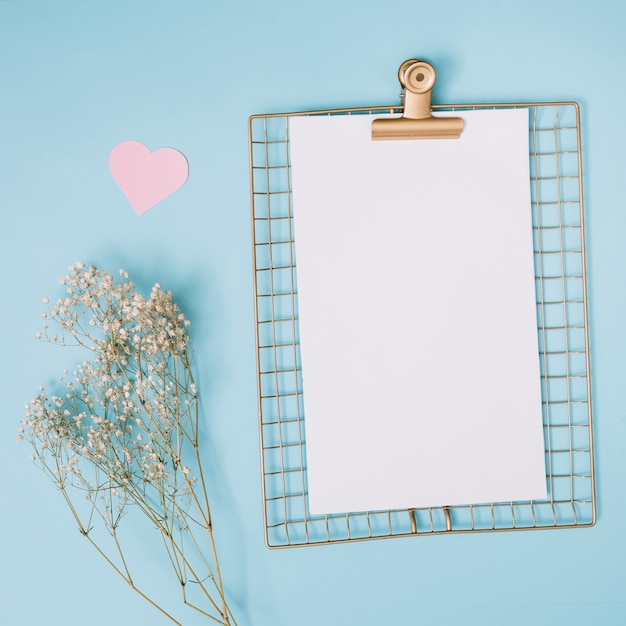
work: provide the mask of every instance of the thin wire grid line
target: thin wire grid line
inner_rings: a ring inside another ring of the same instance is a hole
[[[274,282],[274,272],[271,215],[271,196],[268,194],[267,201],[268,223],[269,265],[271,269],[269,273],[270,285],[270,296],[275,295]],[[280,403],[277,406],[278,431],[281,453],[281,478],[282,492],[283,496],[286,492],[286,486],[284,470],[284,461],[282,453],[283,446],[280,407]],[[279,389],[277,349],[274,342],[273,357],[276,389]],[[274,334],[275,324],[275,297],[270,298],[271,321],[272,335]],[[270,169],[266,167],[265,171],[266,181],[266,188],[270,190]],[[269,166],[269,148],[266,143],[265,150],[265,160],[266,166]],[[285,518],[287,517],[287,500],[283,497],[283,510]],[[265,123],[265,137],[267,137],[267,123]],[[287,526],[286,530],[287,538],[289,537],[289,530]]]
[[[587,374],[586,389],[586,396],[588,404],[588,425],[589,447],[590,487],[592,510],[592,518],[591,525],[595,525],[596,521],[595,473],[593,439],[592,418],[592,407],[589,340],[588,315],[587,282],[584,274],[586,266],[586,248],[585,243],[583,193],[584,189],[583,176],[583,158],[581,144],[580,110],[577,104],[575,105],[577,124],[576,134],[577,138],[578,155],[577,164],[579,176],[579,196],[580,200],[579,209],[581,260],[581,266],[583,270],[582,286],[583,316],[585,326],[584,333],[584,343],[586,347],[585,364],[585,370]]]
[[[535,209],[537,218],[537,247],[539,258],[539,275],[537,278],[541,286],[539,293],[541,297],[538,303],[541,313],[541,322],[540,327],[544,335],[543,348],[543,353],[544,373],[547,367],[545,308],[543,282],[542,235],[541,221],[542,217],[540,206],[540,196],[539,177],[535,177],[534,181],[535,191]],[[551,505],[554,523],[556,526],[556,512],[554,508],[553,493],[553,475],[551,447],[550,412],[546,404],[546,423],[547,427],[544,430],[546,440],[547,474],[549,484],[548,495]],[[537,132],[536,128],[537,120],[537,107],[533,109],[532,135],[533,141],[533,155],[537,155]],[[544,398],[549,398],[549,385],[547,377],[543,375],[543,394]],[[539,170],[539,156],[534,156],[535,172]],[[558,160],[558,152],[555,145],[554,155]]]
[[[374,107],[252,116],[249,121],[254,278],[259,398],[259,421],[261,432],[261,462],[267,547],[283,547],[366,540],[372,538],[451,533],[560,528],[593,525],[595,521],[595,491],[593,471],[591,411],[582,192],[582,164],[579,111],[576,102],[559,103],[527,103],[496,105],[439,105],[434,109],[467,110],[482,108],[528,108],[532,110],[530,158],[535,167],[530,182],[535,192],[532,206],[537,222],[533,227],[538,243],[536,254],[540,343],[543,362],[542,386],[544,397],[547,477],[550,481],[550,498],[546,501],[516,502],[393,511],[349,513],[338,515],[308,515],[306,507],[306,459],[298,359],[295,271],[293,244],[288,122],[291,115],[321,115],[395,112],[399,107]],[[280,377],[292,368],[274,366],[274,370],[261,370],[260,349],[272,348],[277,359],[277,348],[286,344],[292,349],[296,392],[280,389]],[[266,479],[273,474],[264,470],[265,455],[280,451],[280,479],[296,473],[301,481],[298,489],[276,495],[266,493]],[[256,251],[274,243],[289,243],[289,258],[287,265],[257,264]],[[292,468],[293,459],[285,466],[284,452],[293,448],[292,443],[282,446],[282,424],[294,421],[298,426],[298,468]],[[279,317],[273,303],[269,321],[260,315],[262,299],[287,295],[292,301],[290,315]],[[560,150],[557,133],[576,131],[576,149]],[[552,374],[548,358],[563,354],[567,363],[566,375]],[[263,427],[274,424],[280,429],[278,446],[265,445]],[[291,342],[279,342],[276,323],[287,319],[292,326]],[[273,270],[287,270],[292,284],[285,292],[275,284]],[[573,173],[561,170],[558,159],[565,155],[577,155],[577,170]],[[563,308],[562,323],[546,320],[546,305],[558,304]],[[572,355],[582,355],[585,360],[585,374],[571,374],[569,360]],[[540,240],[554,230],[559,235],[559,250],[545,249]],[[272,213],[272,198],[288,199],[288,215]],[[283,414],[280,401],[295,396],[297,411],[295,416]],[[551,446],[552,434],[567,428],[568,446]],[[567,381],[566,399],[551,398],[551,385]],[[549,125],[537,120],[539,108],[554,108],[555,118]],[[564,197],[560,189],[565,182],[578,182],[577,198]],[[541,197],[540,185],[547,183],[557,184],[557,199]],[[572,399],[572,383],[586,380],[585,399]],[[575,123],[567,122],[559,126],[560,108],[574,107]],[[543,210],[557,207],[559,224],[542,223]],[[582,295],[577,298],[568,298],[567,285],[570,279],[581,283]],[[262,394],[262,375],[275,376],[275,392]],[[270,270],[270,294],[259,292],[259,275]],[[578,206],[579,219],[576,224],[564,223],[565,209]],[[288,189],[272,185],[272,177],[286,168]],[[582,322],[574,324],[567,318],[572,305],[582,306]],[[267,241],[256,237],[255,225],[260,219],[268,222]],[[560,453],[568,454],[569,474],[553,467]],[[567,424],[553,422],[552,411],[562,406],[567,410]],[[583,331],[583,347],[574,349],[568,334],[575,330]],[[288,235],[277,239],[271,227],[272,223],[288,223]],[[575,446],[574,429],[587,430],[588,445]],[[569,498],[556,493],[556,480],[569,479]],[[573,417],[576,407],[587,408],[587,421],[583,424],[574,423]],[[261,342],[261,327],[270,324],[274,346]],[[280,146],[285,162],[272,165],[269,150]],[[539,159],[555,158],[555,173],[543,172]],[[574,470],[574,454],[588,459],[588,471]],[[574,250],[566,240],[565,233],[579,231],[580,244]],[[282,516],[271,516],[267,504],[282,500]],[[590,507],[591,514],[581,521],[577,518],[576,504]],[[562,350],[553,345],[555,332],[566,334],[566,344]],[[266,163],[256,164],[254,149],[263,145]],[[265,169],[265,190],[256,187],[254,176]],[[579,498],[574,492],[576,481],[585,481],[586,493]],[[566,266],[566,258],[580,258],[580,272]],[[268,123],[277,120],[281,127],[279,137],[268,131]],[[546,260],[559,258],[559,274],[549,270]],[[549,149],[538,139],[556,135],[553,149]],[[553,297],[548,287],[557,281],[561,289],[561,297]],[[564,519],[558,507],[569,505],[573,519]],[[261,119],[263,126],[262,141],[256,136],[254,126]],[[298,501],[298,515],[286,508],[289,501]],[[446,531],[444,521],[454,515],[454,527]],[[264,409],[264,401],[274,400],[276,407]],[[262,206],[267,208],[267,216],[257,216]],[[546,504],[550,509],[550,522],[545,520]],[[305,531],[301,537],[296,531],[303,523]],[[275,528],[283,538],[269,535]],[[508,511],[508,522],[501,517],[504,510]]]
[[[563,252],[565,245],[562,225],[563,221],[563,209],[561,203],[562,188],[560,183],[561,177],[561,170],[559,156],[559,136],[558,125],[559,107],[556,107],[556,115],[554,133],[555,151],[557,155],[555,159],[556,176],[559,181],[557,188],[560,233],[559,231],[560,247],[560,251]],[[570,469],[569,476],[570,493],[572,510],[575,524],[577,520],[577,515],[575,507],[573,503],[574,491],[573,465],[572,442],[571,417],[571,412],[568,410],[568,424],[570,427],[568,431],[569,447],[569,465]],[[567,325],[568,313],[565,281],[566,269],[563,255],[561,259],[563,277],[564,277],[561,287],[562,291],[563,309],[563,318]],[[565,359],[565,376],[570,380],[570,375],[569,340],[566,332],[566,351],[567,355]],[[568,407],[571,400],[571,386],[568,379],[567,392]]]
[[[293,360],[297,365],[297,345],[296,341],[297,329],[295,314],[296,306],[295,264],[293,247],[294,239],[293,229],[292,198],[291,169],[289,166],[287,171],[288,189],[289,241],[290,278],[291,292],[291,314],[293,345],[292,343],[293,355]],[[306,493],[306,484],[304,472],[305,465],[303,444],[302,439],[302,434],[300,431],[300,439],[298,443],[301,471],[300,470],[302,493]],[[299,373],[302,370],[296,366],[295,371],[297,418],[299,428],[301,428],[302,418],[299,399],[301,391],[299,388]],[[289,143],[285,141],[285,163],[290,163],[289,154]],[[307,515],[305,499],[303,497],[303,516],[306,521]],[[305,521],[305,532],[306,542],[309,542],[308,524]],[[285,133],[288,137],[288,120],[285,118]]]

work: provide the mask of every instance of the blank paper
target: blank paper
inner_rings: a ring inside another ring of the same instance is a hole
[[[371,115],[291,117],[290,140],[299,317],[310,512],[315,514],[538,499],[547,497],[535,296],[529,176],[528,111],[522,109],[461,112],[466,125],[460,140],[371,141]]]

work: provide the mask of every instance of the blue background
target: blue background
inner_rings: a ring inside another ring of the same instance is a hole
[[[0,261],[2,281],[0,388],[1,394],[0,623],[14,625],[169,624],[124,584],[83,541],[53,486],[28,460],[29,449],[14,442],[23,407],[39,387],[76,362],[74,353],[37,342],[42,296],[59,296],[57,280],[76,259],[115,271],[124,266],[142,287],[158,281],[173,292],[192,322],[199,384],[210,443],[206,451],[218,544],[226,587],[240,626],[428,624],[617,624],[626,622],[625,576],[626,538],[624,375],[626,293],[623,280],[626,258],[623,184],[626,167],[626,125],[623,120],[626,5],[621,0],[508,2],[493,0],[430,2],[401,0],[388,4],[366,0],[271,1],[235,0],[112,0],[105,2],[54,0],[0,0]],[[247,119],[250,114],[397,103],[397,68],[403,60],[417,56],[431,61],[438,71],[435,103],[578,99],[582,114],[598,522],[595,528],[381,540],[345,545],[271,551],[264,547],[257,415],[248,166]],[[187,185],[141,217],[135,214],[108,172],[108,154],[115,145],[132,138],[154,149],[168,145],[185,153],[191,167]],[[137,574],[153,580],[163,601],[174,602],[178,592],[147,534],[137,531],[134,545],[143,562]],[[189,610],[182,613],[185,626],[205,623]]]

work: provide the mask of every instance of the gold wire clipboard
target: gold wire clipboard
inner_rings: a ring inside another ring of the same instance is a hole
[[[298,115],[369,115],[402,112],[403,106],[370,107],[251,116],[249,120],[250,165],[256,340],[263,499],[266,543],[270,549],[392,537],[453,533],[585,527],[594,525],[596,518],[586,293],[580,112],[576,102],[541,102],[529,103],[438,105],[431,108],[442,112],[493,108],[529,108],[529,153],[537,312],[548,498],[544,500],[323,515],[310,515],[307,504],[307,474],[302,381],[298,333],[295,241],[293,234],[289,148],[289,118]]]

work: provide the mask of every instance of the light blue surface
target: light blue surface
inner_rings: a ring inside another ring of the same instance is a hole
[[[0,464],[2,473],[0,623],[10,625],[169,624],[127,588],[82,540],[53,486],[28,462],[28,449],[15,443],[17,425],[35,389],[75,362],[73,353],[36,342],[42,296],[58,296],[57,280],[72,261],[81,260],[114,270],[124,266],[142,286],[158,281],[172,291],[193,323],[197,370],[210,443],[206,451],[219,549],[227,589],[241,626],[426,624],[441,625],[617,624],[626,622],[626,540],[624,366],[626,331],[624,172],[626,168],[626,125],[623,120],[626,4],[619,0],[425,2],[321,1],[111,1],[5,0],[0,2],[0,256],[3,275]],[[248,179],[247,119],[250,114],[396,102],[398,63],[419,55],[437,67],[436,103],[577,99],[582,107],[590,320],[599,524],[593,529],[444,536],[274,551],[264,547],[258,443]],[[135,215],[108,172],[108,153],[117,143],[135,138],[153,149],[167,145],[183,151],[190,164],[190,179],[182,189],[141,217]],[[164,600],[173,601],[178,591],[167,581],[157,582],[162,567],[149,539],[137,530],[135,544],[142,563],[138,575],[155,579]],[[204,623],[188,611],[182,621],[187,626]]]

